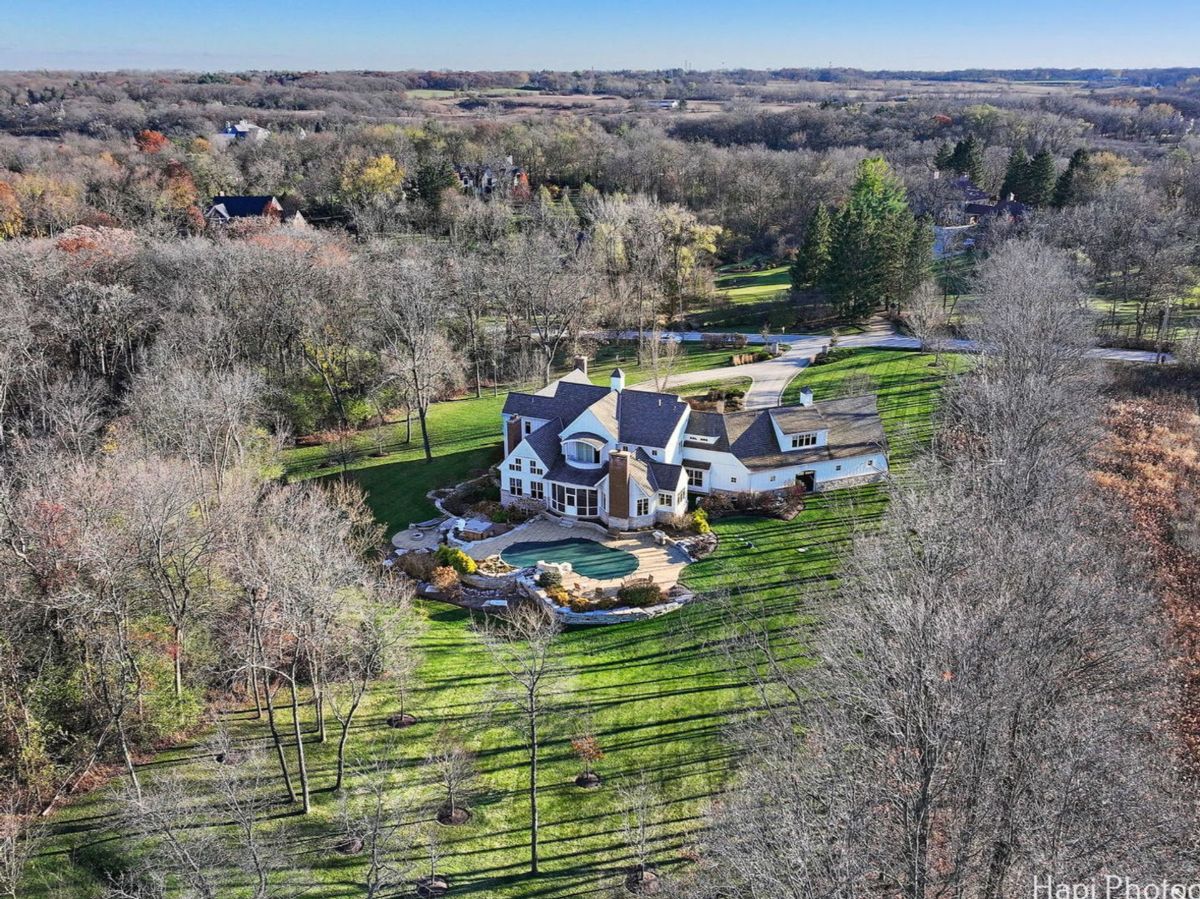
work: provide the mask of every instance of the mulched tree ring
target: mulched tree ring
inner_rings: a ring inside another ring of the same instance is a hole
[[[471,819],[472,815],[470,810],[461,806],[456,806],[452,813],[449,808],[444,807],[439,810],[436,815],[436,819],[439,824],[449,826],[458,826],[466,823]]]
[[[600,787],[603,782],[600,776],[593,772],[578,775],[574,780],[575,786],[585,789],[596,789]]]
[[[661,883],[656,872],[650,869],[633,868],[628,874],[625,880],[625,887],[628,892],[638,894],[657,894],[661,888]]]
[[[364,840],[360,837],[348,837],[334,846],[335,851],[343,855],[356,855],[363,851],[364,845]]]
[[[214,761],[220,764],[232,766],[238,765],[244,761],[246,757],[246,753],[236,750],[232,750],[225,752],[218,752],[213,757]]]
[[[416,723],[417,719],[411,715],[406,713],[404,714],[393,714],[386,719],[386,722],[389,727],[400,729],[412,726]]]
[[[423,899],[428,899],[445,895],[450,890],[450,881],[443,875],[437,874],[419,878],[416,884],[416,893]]]

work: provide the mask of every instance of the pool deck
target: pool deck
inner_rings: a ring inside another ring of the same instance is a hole
[[[552,542],[575,538],[589,539],[615,549],[623,550],[637,557],[638,567],[627,578],[653,576],[655,582],[665,591],[675,586],[688,560],[680,549],[670,546],[657,546],[649,532],[637,532],[611,538],[587,526],[566,527],[542,518],[537,518],[505,534],[476,542],[463,548],[471,557],[478,560],[499,554],[511,544],[523,542]],[[576,572],[565,578],[566,586],[573,587],[577,584],[582,592],[589,592],[598,587],[605,590],[618,588],[626,578],[599,579],[589,578]]]

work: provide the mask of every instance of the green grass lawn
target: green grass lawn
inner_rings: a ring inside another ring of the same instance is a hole
[[[390,730],[384,720],[398,705],[390,685],[373,690],[352,731],[349,755],[362,760],[386,756],[402,765],[393,782],[410,822],[428,821],[431,792],[423,783],[422,763],[442,725],[456,728],[476,753],[483,775],[471,822],[459,828],[437,828],[454,895],[502,899],[602,895],[619,886],[630,857],[623,842],[617,785],[644,772],[657,791],[652,832],[653,861],[661,870],[684,864],[698,837],[707,803],[729,780],[733,751],[721,736],[731,717],[749,708],[755,697],[724,666],[718,647],[727,624],[716,597],[723,596],[757,620],[781,624],[805,623],[810,613],[805,596],[828,587],[837,574],[839,553],[856,528],[869,527],[886,506],[886,487],[877,485],[811,497],[805,510],[792,522],[755,518],[727,518],[714,523],[722,542],[714,556],[687,567],[682,580],[703,597],[678,613],[642,623],[567,631],[560,643],[572,673],[562,712],[546,728],[542,774],[542,877],[528,879],[523,750],[512,733],[484,715],[498,675],[463,611],[437,603],[418,604],[428,623],[419,688],[409,703],[420,722],[403,732]],[[104,788],[79,798],[54,816],[23,897],[87,899],[98,895],[105,875],[127,864],[128,835],[115,821],[111,791]],[[409,458],[351,472],[368,486],[373,507],[390,524],[422,516],[425,486],[462,468],[476,467],[495,446],[500,398],[442,404],[436,468]],[[363,858],[336,855],[338,800],[330,791],[335,745],[305,742],[314,787],[314,811],[306,819],[274,806],[271,826],[289,826],[289,864],[304,869],[314,897],[360,897]],[[935,400],[938,373],[921,354],[867,349],[844,361],[806,371],[802,379],[821,397],[863,371],[877,379],[886,426],[893,441],[927,421]],[[147,784],[164,772],[181,771],[200,810],[210,792],[211,770],[201,743],[189,743],[158,755],[141,766]],[[607,782],[601,790],[581,792],[570,783],[580,767],[569,751],[569,739],[588,717],[607,756],[595,768]],[[245,745],[267,746],[265,724],[236,709],[223,717],[232,734]],[[281,792],[270,757],[261,758],[267,790],[276,799]]]
[[[413,521],[426,520],[437,512],[424,496],[429,490],[463,481],[474,471],[486,468],[501,459],[501,410],[506,394],[472,397],[434,404],[429,411],[428,419],[434,462],[425,462],[418,424],[414,418],[411,441],[405,442],[406,429],[403,421],[357,434],[354,441],[357,454],[345,475],[362,486],[374,511],[393,534]],[[650,366],[636,364],[634,347],[629,344],[610,344],[600,347],[590,367],[592,382],[607,385],[612,367],[621,366],[628,384],[640,383],[652,377]],[[340,466],[328,465],[329,453],[323,445],[290,448],[282,456],[289,478],[342,477]],[[729,363],[730,350],[710,350],[698,344],[686,344],[672,370],[678,373],[723,367]],[[374,456],[381,439],[387,454]]]
[[[859,348],[843,360],[802,369],[783,392],[784,404],[798,402],[801,388],[810,387],[817,402],[838,395],[849,386],[857,386],[857,391],[877,393],[879,410],[889,441],[889,463],[893,469],[907,462],[917,447],[929,441],[933,427],[933,415],[939,390],[947,372],[961,371],[970,364],[970,357],[959,354],[943,354],[940,365],[934,366],[934,355],[905,350]]]

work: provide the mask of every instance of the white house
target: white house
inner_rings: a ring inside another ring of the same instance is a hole
[[[270,135],[270,131],[244,119],[236,123],[227,122],[224,129],[211,137],[213,143],[227,146],[232,143],[242,142],[249,143],[260,143],[266,140]]]
[[[806,388],[798,405],[725,413],[698,411],[674,394],[625,389],[623,372],[616,368],[607,387],[590,384],[584,363],[575,370],[535,393],[510,393],[503,409],[504,458],[500,467],[502,504],[541,507],[564,517],[597,520],[618,530],[645,527],[686,510],[688,493],[781,491],[799,484],[812,492],[877,479],[887,472],[887,444],[873,394],[816,402]]]

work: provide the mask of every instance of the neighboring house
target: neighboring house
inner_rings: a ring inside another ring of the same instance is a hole
[[[214,197],[211,205],[205,214],[205,218],[210,223],[224,225],[234,219],[251,218],[267,218],[293,227],[302,228],[307,227],[307,222],[298,210],[287,212],[279,201],[273,196],[220,196]]]
[[[515,189],[528,188],[528,177],[523,169],[514,165],[512,156],[508,156],[499,172],[490,165],[454,165],[454,171],[462,187],[473,192],[478,196],[483,197],[489,196],[506,182],[509,187]]]
[[[727,413],[696,411],[674,394],[625,389],[622,370],[612,372],[609,388],[590,384],[582,360],[574,371],[535,393],[510,393],[503,409],[504,458],[500,466],[502,504],[540,507],[567,518],[596,520],[618,530],[647,527],[686,511],[688,494],[774,492],[798,485],[816,491],[877,479],[888,470],[886,442],[874,395],[815,402],[806,388],[798,405]]]
[[[270,136],[270,131],[244,119],[235,124],[227,122],[224,129],[213,136],[215,142],[226,145],[236,142],[259,143],[264,141]]]

